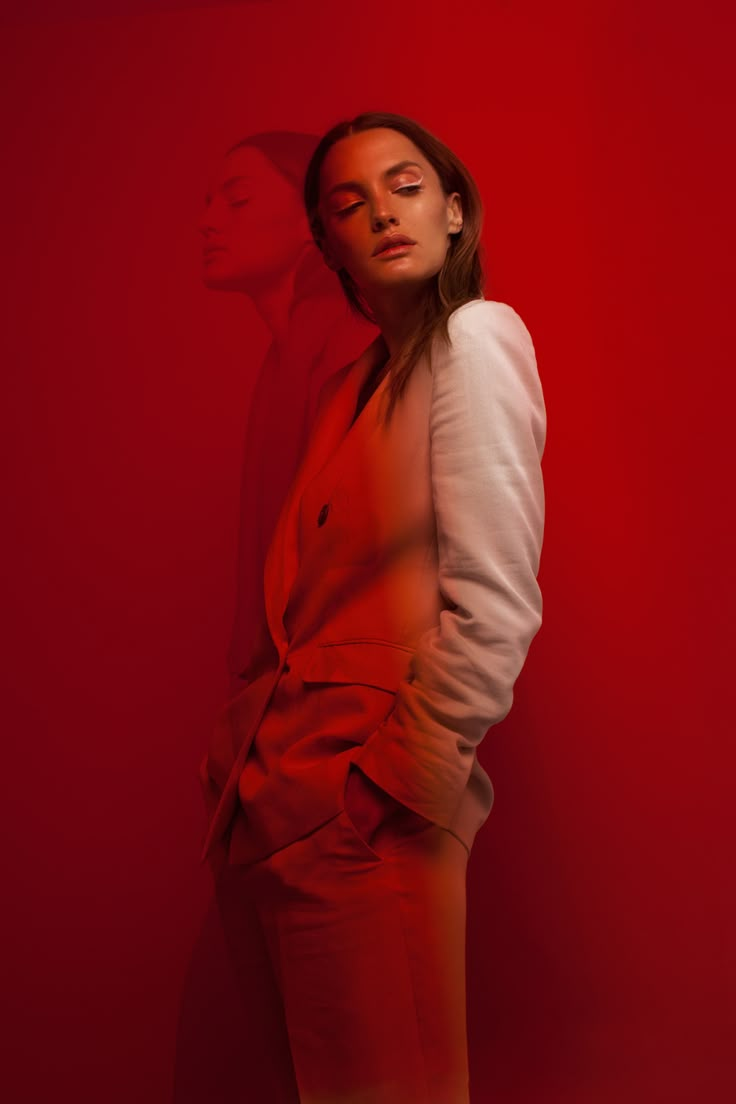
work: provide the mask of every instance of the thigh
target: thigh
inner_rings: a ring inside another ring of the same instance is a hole
[[[464,844],[450,832],[434,825],[401,841],[386,841],[383,860],[388,872],[390,885],[401,913],[405,952],[411,978],[428,1086],[427,1101],[433,1104],[468,1104],[467,1020],[466,1009],[466,881],[468,852]]]
[[[344,810],[320,829],[250,868],[251,883],[264,925],[271,933],[293,1062],[302,1104],[465,1104],[468,1089],[465,990],[465,896],[466,850],[457,839],[435,825],[406,837],[385,838],[369,847]]]

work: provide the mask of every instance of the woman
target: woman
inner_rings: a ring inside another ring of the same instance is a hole
[[[481,204],[470,174],[450,150],[417,123],[400,115],[373,112],[335,126],[322,138],[307,169],[304,198],[315,241],[355,310],[375,320],[381,332],[363,354],[327,382],[305,457],[285,502],[268,553],[263,582],[267,619],[279,662],[250,672],[250,683],[223,710],[201,772],[211,820],[203,853],[216,863],[219,900],[244,987],[268,1012],[273,1046],[259,1039],[259,1056],[281,1080],[270,1098],[306,1102],[459,1104],[469,1099],[465,1006],[465,874],[473,839],[490,811],[494,790],[475,753],[483,736],[511,707],[513,687],[542,618],[537,578],[545,512],[541,466],[547,421],[532,341],[522,320],[509,305],[483,299],[479,244]],[[263,985],[263,960],[268,960],[271,983]]]

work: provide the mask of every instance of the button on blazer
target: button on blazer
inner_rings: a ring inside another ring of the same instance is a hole
[[[544,528],[544,493],[541,463],[546,437],[546,412],[532,338],[516,310],[502,302],[475,298],[456,309],[448,320],[449,346],[434,338],[431,357],[418,360],[388,422],[384,418],[389,376],[385,375],[353,422],[360,387],[387,351],[381,335],[326,383],[311,438],[276,525],[264,569],[265,623],[244,674],[244,687],[223,706],[199,772],[210,819],[202,857],[227,846],[230,862],[253,862],[313,830],[341,809],[348,770],[352,763],[394,799],[456,835],[469,850],[493,803],[493,784],[477,759],[477,749],[488,730],[510,712],[515,682],[542,621],[542,596],[537,582]],[[269,767],[259,787],[243,787],[244,767],[254,746]]]

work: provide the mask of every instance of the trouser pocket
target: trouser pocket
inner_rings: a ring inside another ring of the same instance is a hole
[[[383,862],[383,854],[379,853],[366,839],[353,820],[347,810],[344,807],[336,819],[335,823],[339,825],[352,846],[356,847],[365,857],[377,863]]]
[[[396,802],[390,801],[386,810],[371,833],[370,840],[366,838],[364,831],[354,817],[355,813],[360,815],[361,801],[365,801],[364,809],[367,822],[374,821],[377,809],[381,813],[380,802],[372,801],[370,789],[363,790],[359,787],[350,791],[353,800],[357,802],[351,815],[347,794],[350,771],[358,768],[350,767],[343,786],[341,816],[344,825],[367,854],[378,860],[382,860],[394,851],[400,849],[407,842],[426,832],[438,828],[432,822],[418,815],[408,808]]]

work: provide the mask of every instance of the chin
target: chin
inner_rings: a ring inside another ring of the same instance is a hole
[[[387,273],[381,281],[373,280],[367,289],[382,289],[391,288],[400,289],[405,287],[410,288],[426,283],[431,279],[430,275],[422,273],[404,271],[404,272]]]
[[[230,269],[223,267],[219,267],[215,261],[214,263],[204,264],[202,276],[203,282],[206,286],[222,290],[237,290],[242,282],[242,274],[234,272]]]
[[[205,286],[213,288],[220,288],[228,286],[229,281],[227,276],[205,270],[202,278]]]

